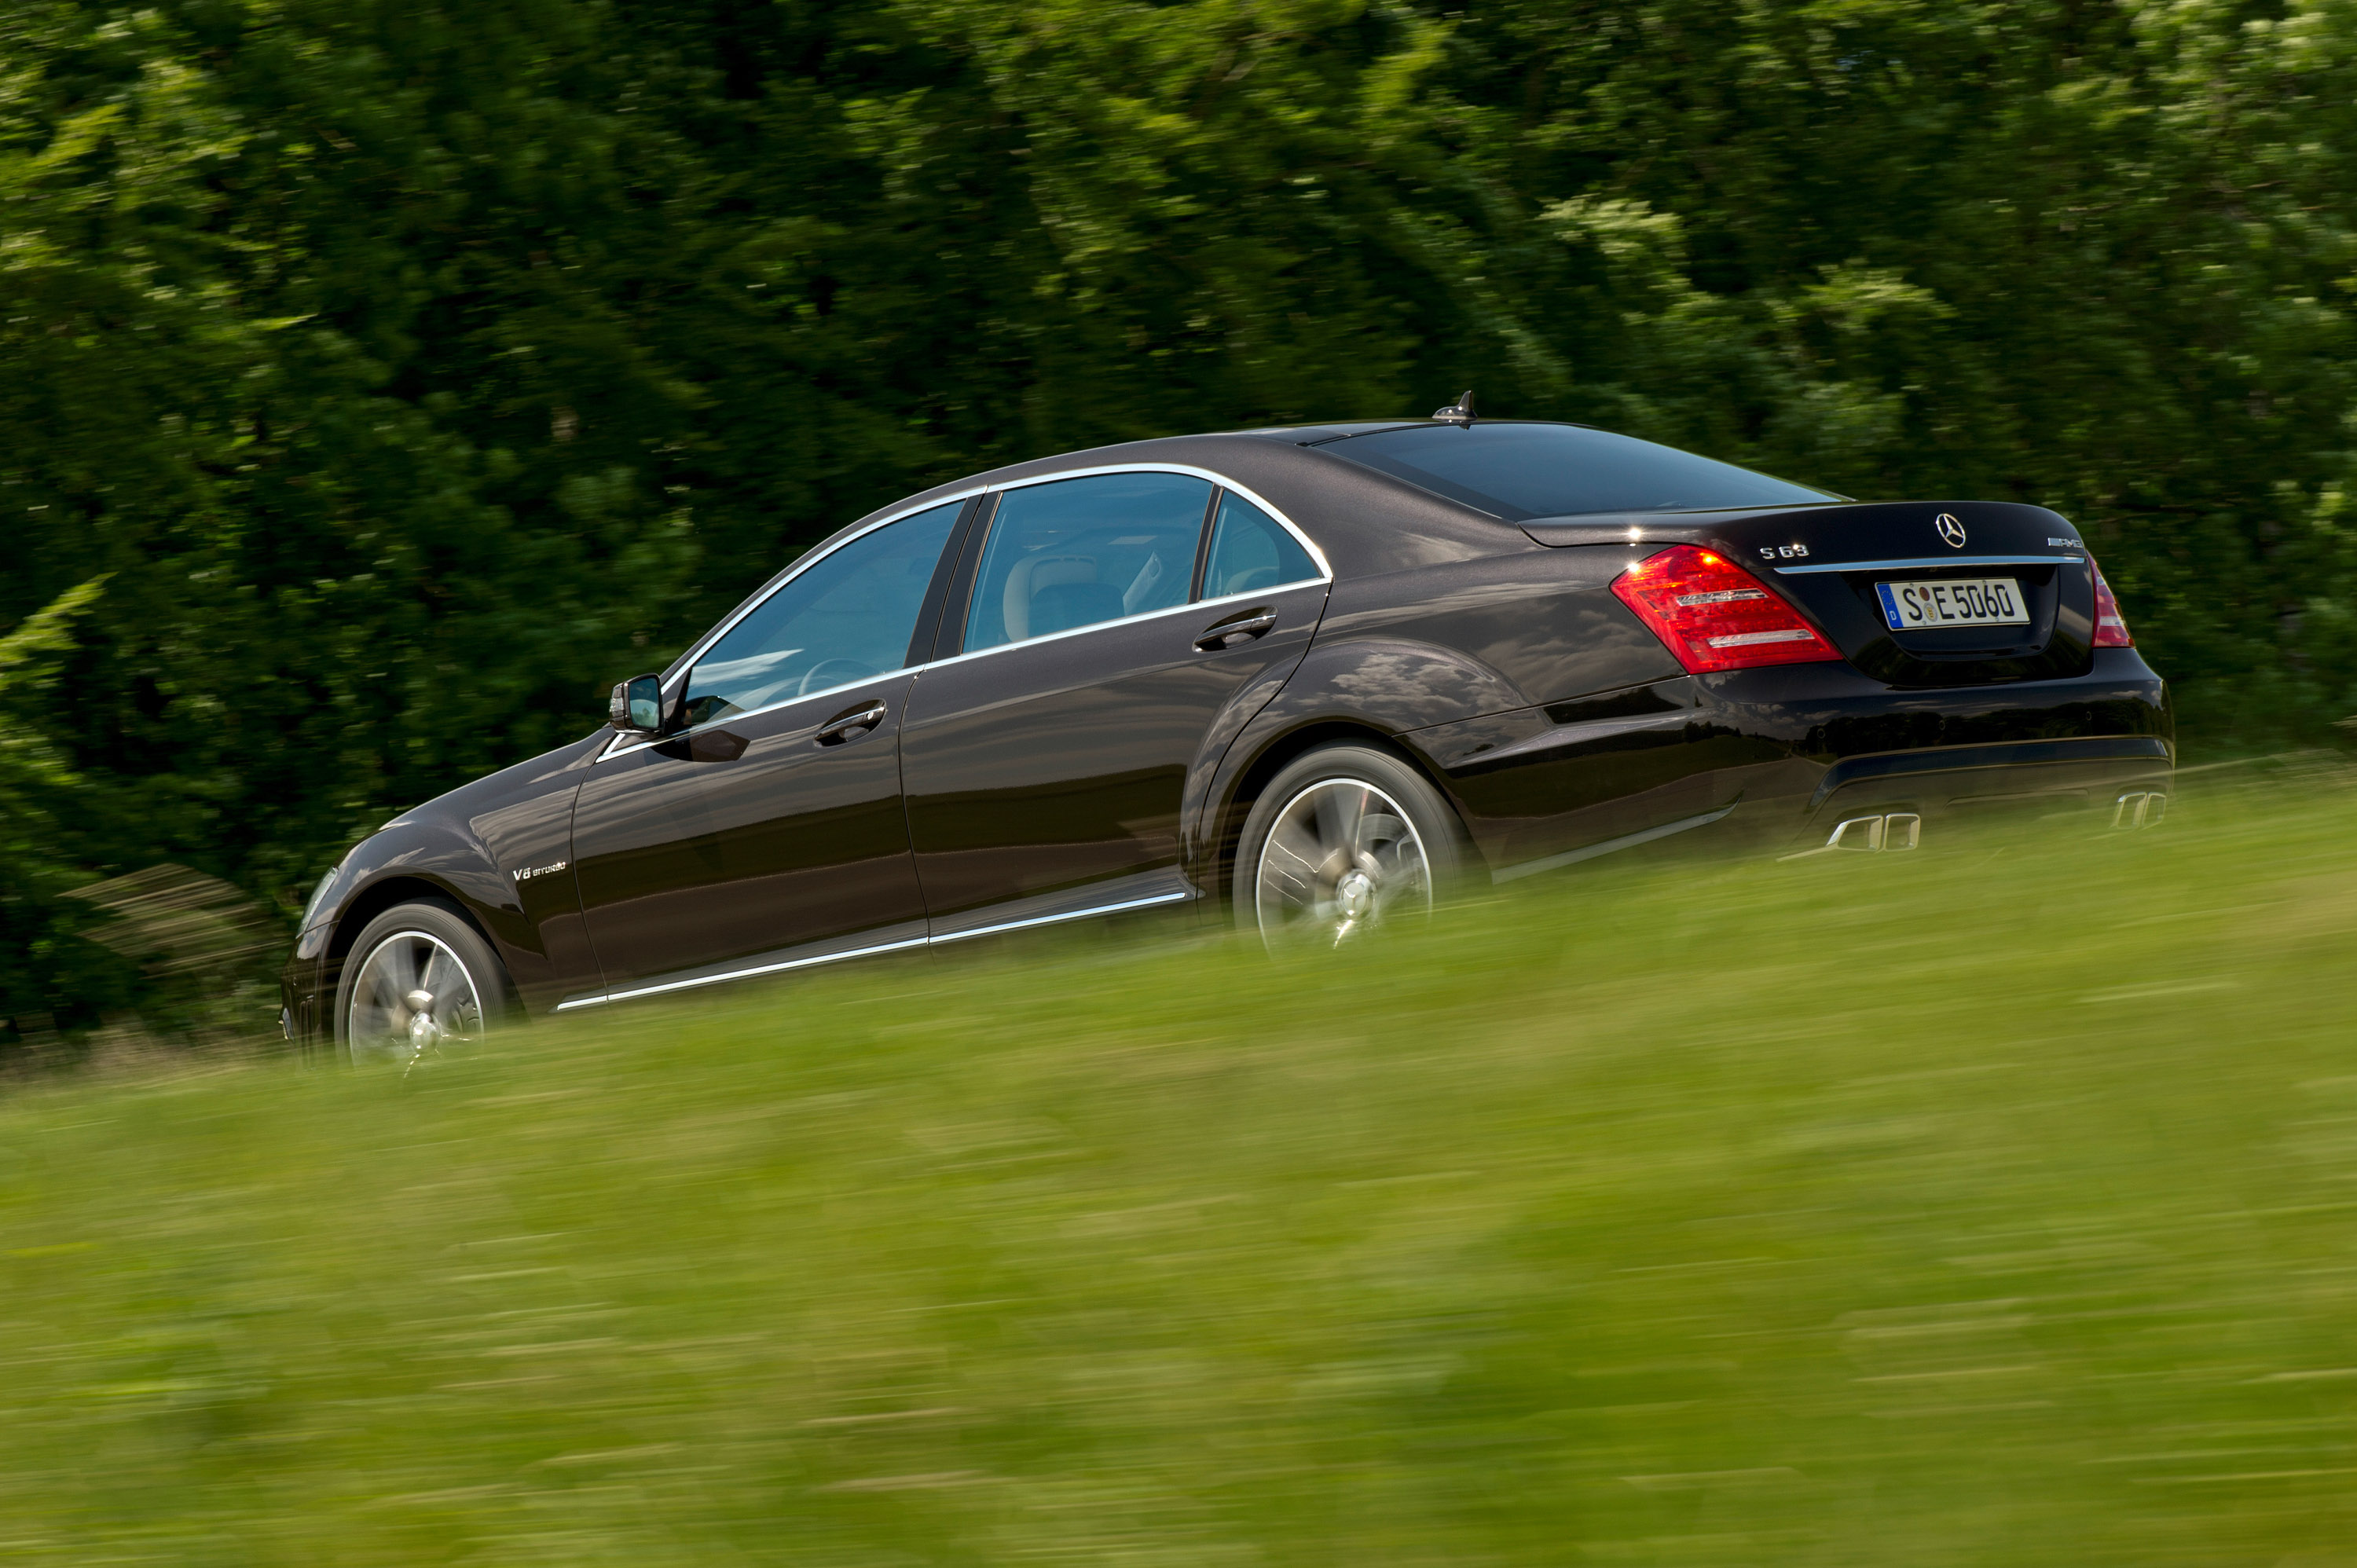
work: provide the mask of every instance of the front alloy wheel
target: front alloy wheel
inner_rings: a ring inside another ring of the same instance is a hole
[[[437,900],[406,904],[386,911],[369,923],[354,942],[338,990],[337,1036],[344,1055],[353,1065],[393,1064],[407,1069],[471,1049],[505,1014],[509,993],[499,960],[480,934],[454,908]]]
[[[355,983],[347,1018],[346,1041],[354,1061],[411,1062],[442,1054],[445,1044],[475,1043],[483,1033],[483,1009],[479,991],[462,961],[442,940],[424,931],[400,931],[382,940],[366,955]]]

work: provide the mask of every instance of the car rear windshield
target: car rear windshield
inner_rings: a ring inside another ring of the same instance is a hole
[[[1572,425],[1498,422],[1394,429],[1324,444],[1320,448],[1512,521],[1594,513],[1699,510],[1821,503],[1844,498],[1676,449],[1600,430]]]

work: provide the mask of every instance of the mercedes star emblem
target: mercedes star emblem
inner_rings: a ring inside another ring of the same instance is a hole
[[[1936,517],[1934,526],[1943,541],[1953,548],[1962,549],[1966,542],[1966,532],[1959,520],[1952,514],[1943,512]]]

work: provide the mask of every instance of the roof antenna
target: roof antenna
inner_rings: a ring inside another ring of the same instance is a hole
[[[1462,392],[1455,403],[1437,409],[1431,418],[1436,420],[1469,427],[1475,423],[1475,393],[1469,389]]]

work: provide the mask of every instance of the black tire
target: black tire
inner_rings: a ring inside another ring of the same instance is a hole
[[[513,1017],[516,1004],[512,984],[495,950],[455,905],[441,899],[422,899],[390,908],[366,923],[348,950],[337,988],[331,1027],[336,1057],[352,1066],[385,1064],[411,1066],[429,1056],[447,1055],[473,1046]],[[430,1027],[419,1029],[398,985],[404,956],[416,981],[440,993],[426,1015]],[[405,1047],[386,1031],[397,1026],[407,1031]],[[463,991],[451,981],[453,972],[464,982]]]
[[[1248,812],[1238,843],[1232,888],[1235,921],[1241,929],[1257,932],[1273,946],[1308,929],[1280,917],[1273,920],[1271,887],[1286,880],[1286,869],[1271,858],[1271,839],[1284,822],[1289,833],[1299,827],[1305,806],[1312,812],[1329,789],[1346,799],[1353,789],[1361,791],[1361,811],[1395,815],[1407,828],[1425,865],[1421,893],[1403,881],[1386,898],[1381,892],[1368,917],[1345,917],[1341,874],[1333,878],[1337,920],[1331,938],[1336,944],[1388,918],[1422,913],[1455,890],[1474,863],[1475,854],[1453,807],[1415,768],[1392,753],[1366,745],[1343,743],[1319,746],[1291,761],[1270,780]],[[1369,853],[1351,852],[1360,864],[1394,859],[1379,843]],[[1298,862],[1289,840],[1276,853]],[[1321,874],[1310,871],[1296,880],[1317,883]],[[1305,891],[1303,897],[1316,904],[1315,894]],[[1327,845],[1329,860],[1339,846]]]

